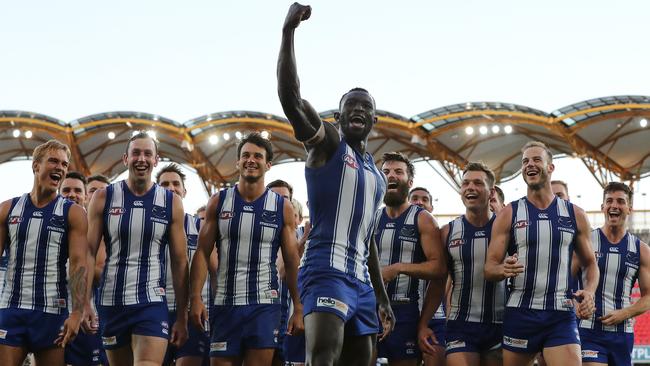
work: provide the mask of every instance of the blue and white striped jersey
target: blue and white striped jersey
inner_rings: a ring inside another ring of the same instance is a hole
[[[5,285],[0,296],[0,308],[13,308],[35,310],[53,314],[67,314],[67,295],[66,264],[68,257],[68,213],[73,202],[59,196],[42,208],[34,206],[28,193],[13,199],[6,222],[7,238],[5,245],[8,257],[7,270],[5,277]]]
[[[518,252],[518,261],[524,265],[524,273],[514,277],[506,306],[511,307],[542,310],[553,310],[572,311],[573,306],[571,288],[571,261],[577,233],[577,227],[573,205],[569,202],[556,197],[546,209],[540,211],[524,197],[519,200],[512,202],[512,226],[510,234],[510,253]]]
[[[414,205],[412,205],[395,219],[389,217],[386,212],[386,208],[380,209],[377,215],[377,226],[375,230],[375,240],[378,250],[380,266],[384,267],[396,263],[418,263],[426,261],[420,241],[420,234],[417,223],[418,214],[424,209]],[[418,286],[420,281],[407,275],[401,274],[387,285],[387,293],[391,301],[400,302],[417,302],[419,298]]]
[[[100,286],[100,304],[104,306],[117,306],[152,303],[165,301],[165,284],[166,254],[169,241],[169,232],[172,221],[172,211],[173,193],[156,184],[143,196],[136,196],[129,189],[125,180],[106,186],[106,201],[104,209],[104,240],[106,244],[107,257]]]
[[[5,280],[5,276],[7,269],[8,260],[8,256],[7,251],[4,251],[0,257],[0,293],[4,286]]]
[[[201,220],[193,215],[186,213],[184,220],[184,225],[187,242],[187,246],[188,260],[191,265],[192,259],[197,250],[199,229]],[[173,283],[173,274],[171,269],[170,250],[167,250],[166,257],[166,299],[169,311],[172,312],[176,311],[176,298]],[[210,278],[209,273],[201,293],[202,301],[205,305],[209,303],[210,293],[210,285],[209,287]]]
[[[453,282],[449,319],[490,324],[502,323],[505,299],[505,281],[493,282],[486,281],[484,275],[484,267],[495,216],[493,215],[484,227],[474,227],[463,214],[449,223],[449,233],[445,242],[449,260],[449,267]]]
[[[595,295],[595,304],[596,308],[592,318],[579,321],[579,327],[619,333],[634,333],[634,318],[629,319],[617,325],[608,326],[603,324],[598,318],[611,312],[631,305],[630,297],[633,286],[637,279],[640,262],[640,239],[628,232],[619,243],[614,244],[609,241],[601,229],[594,229],[592,233],[592,244],[600,272],[599,282]]]
[[[305,171],[312,226],[301,263],[304,271],[325,271],[334,269],[353,276],[362,281],[370,284],[367,263],[369,252],[369,243],[374,225],[375,214],[380,206],[386,189],[386,179],[382,172],[377,169],[371,154],[361,155],[348,145],[345,140],[341,140],[336,152],[324,166],[315,169],[306,167]]]
[[[237,185],[220,191],[217,213],[219,232],[216,242],[218,253],[217,289],[214,305],[235,305],[276,304],[280,303],[276,262],[284,220],[283,214],[284,198],[268,189],[253,202],[247,202],[240,196]]]

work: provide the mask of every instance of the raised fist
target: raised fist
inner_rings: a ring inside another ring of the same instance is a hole
[[[307,5],[302,5],[296,2],[292,4],[286,16],[284,25],[284,29],[293,29],[297,28],[301,21],[307,20],[311,14],[311,7]]]

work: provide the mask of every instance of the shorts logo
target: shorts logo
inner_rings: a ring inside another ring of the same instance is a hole
[[[232,219],[233,215],[234,214],[230,211],[223,211],[220,215],[220,219],[226,220],[231,219]]]
[[[115,345],[117,344],[117,340],[115,336],[111,336],[113,337],[102,337],[102,342],[104,346],[108,346]]]
[[[167,321],[163,321],[162,320],[161,325],[164,329],[168,329],[169,327],[169,325]]]
[[[125,211],[125,209],[121,207],[111,207],[109,210],[109,215],[122,215]]]
[[[521,221],[517,221],[514,226],[515,229],[519,229],[526,228],[528,225],[529,227],[529,222],[526,220],[519,220]]]
[[[23,221],[22,217],[18,216],[11,216],[8,221],[8,222],[10,225],[15,224],[19,224]]]
[[[582,355],[582,358],[597,358],[598,356],[598,351],[590,350],[583,350],[581,351]]]
[[[349,167],[354,169],[358,169],[359,167],[357,163],[356,158],[352,156],[349,154],[344,154],[342,158],[346,165],[350,166]]]
[[[523,339],[519,339],[506,336],[504,336],[503,339],[503,344],[512,347],[526,349],[528,346],[528,340]]]
[[[415,342],[411,341],[407,341],[406,343],[405,341],[405,353],[409,355],[411,355],[415,354],[416,350],[416,346]]]
[[[466,347],[466,343],[464,341],[460,340],[453,340],[455,341],[447,342],[446,346],[446,350],[449,350],[459,348]]]
[[[346,316],[348,312],[348,305],[341,301],[330,297],[318,297],[317,300],[317,307],[322,307],[333,308],[337,310]]]
[[[227,349],[227,342],[214,342],[210,344],[210,352],[226,351]]]
[[[0,330],[0,339],[6,339],[7,334],[7,330],[1,329]]]
[[[161,287],[157,287],[153,289],[155,294],[158,296],[164,296],[166,292],[165,293],[165,288]]]

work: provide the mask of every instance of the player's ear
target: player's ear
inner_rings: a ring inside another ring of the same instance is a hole
[[[338,112],[334,112],[334,119],[338,122],[340,117],[340,113]]]
[[[124,153],[122,159],[123,163],[127,168],[128,166],[128,157],[126,153]]]
[[[376,117],[377,116],[373,117],[373,124],[376,124],[378,122],[378,118]]]

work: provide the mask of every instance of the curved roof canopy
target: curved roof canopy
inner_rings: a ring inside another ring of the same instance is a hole
[[[645,143],[650,137],[650,96],[614,96],[593,99],[573,104],[548,113],[537,109],[509,103],[493,102],[469,102],[436,108],[409,118],[386,111],[377,110],[378,122],[369,138],[368,149],[378,161],[385,151],[401,151],[414,160],[438,160],[455,183],[459,185],[461,170],[468,161],[481,160],[494,170],[499,181],[511,180],[520,170],[520,148],[529,140],[539,140],[547,144],[554,153],[580,157],[601,185],[613,179],[633,181],[650,174],[650,144]],[[212,113],[181,123],[158,115],[138,112],[116,112],[100,113],[66,122],[45,115],[22,111],[0,111],[0,163],[12,160],[29,158],[35,146],[51,138],[56,138],[70,145],[73,153],[72,168],[87,174],[101,173],[113,178],[125,170],[121,160],[127,140],[135,130],[146,130],[158,139],[161,158],[191,166],[201,176],[208,191],[236,180],[238,176],[235,165],[237,141],[250,131],[261,131],[273,143],[275,164],[306,159],[305,149],[293,136],[293,130],[285,118],[266,113],[246,111],[235,111]],[[319,113],[323,120],[334,123],[334,109]]]

